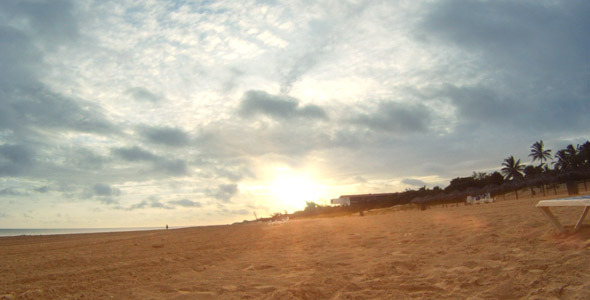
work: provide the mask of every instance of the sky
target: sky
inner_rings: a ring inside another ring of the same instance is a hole
[[[306,200],[322,204],[343,194],[397,192],[422,187],[447,186],[452,178],[497,170],[510,154],[528,164],[531,144],[541,139],[553,151],[590,139],[590,2],[582,0],[480,1],[127,1],[28,1],[0,0],[0,228],[52,228],[174,226],[225,224],[304,208]]]

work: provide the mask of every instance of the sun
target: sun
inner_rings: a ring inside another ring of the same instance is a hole
[[[321,187],[312,178],[305,174],[298,174],[287,170],[278,171],[275,178],[270,185],[270,190],[272,197],[279,201],[284,207],[284,209],[290,212],[304,209],[306,201],[312,201],[317,202],[320,197]]]

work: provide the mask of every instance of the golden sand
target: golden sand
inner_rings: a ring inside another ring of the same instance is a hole
[[[534,206],[539,199],[501,201],[491,204],[451,207],[437,207],[427,210],[384,210],[368,213],[364,217],[354,216],[292,220],[282,225],[251,224],[138,232],[0,238],[0,299],[590,299],[590,221],[586,220],[580,232],[566,235],[557,234],[552,226]],[[558,208],[555,213],[565,224],[572,225],[582,210],[575,208]]]

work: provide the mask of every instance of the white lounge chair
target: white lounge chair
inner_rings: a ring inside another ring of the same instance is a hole
[[[588,213],[590,209],[590,196],[581,196],[579,197],[574,197],[557,199],[549,200],[542,200],[536,205],[555,226],[560,232],[566,232],[565,228],[563,227],[557,219],[551,212],[549,208],[552,207],[585,207],[579,219],[574,228],[574,232],[579,230],[581,227],[584,219]]]

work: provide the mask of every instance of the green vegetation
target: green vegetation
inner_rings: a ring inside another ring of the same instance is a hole
[[[471,176],[453,178],[445,189],[436,186],[431,189],[424,186],[416,190],[409,189],[403,192],[392,193],[373,201],[363,203],[362,210],[399,206],[405,209],[412,207],[424,207],[428,205],[462,203],[467,196],[481,195],[489,193],[493,196],[514,192],[517,199],[519,190],[529,188],[534,195],[534,188],[539,189],[544,197],[549,189],[555,193],[558,185],[565,183],[569,192],[577,193],[577,184],[582,180],[587,191],[586,180],[590,179],[590,141],[586,141],[583,145],[569,145],[555,153],[555,159],[552,163],[553,169],[547,162],[552,159],[550,150],[544,148],[544,142],[540,140],[532,145],[529,157],[532,157],[531,165],[526,166],[522,164],[520,160],[511,155],[502,162],[500,172],[496,171],[490,173],[482,172],[474,172]],[[293,218],[322,217],[335,217],[359,212],[359,206],[339,206],[321,205],[309,200],[304,210],[292,213],[275,213],[267,218],[258,218],[257,221],[277,221],[286,216]],[[538,160],[539,165],[532,165]]]
[[[475,173],[470,177],[456,178],[451,181],[449,186],[441,193],[433,197],[421,197],[415,198],[410,202],[419,203],[462,202],[466,196],[490,193],[492,196],[514,191],[518,200],[518,190],[530,188],[533,195],[533,188],[539,188],[544,196],[548,187],[555,189],[558,184],[564,183],[576,187],[576,183],[580,181],[586,182],[590,175],[590,141],[586,141],[583,145],[574,146],[570,144],[565,148],[556,152],[552,170],[547,162],[552,159],[551,150],[543,148],[545,143],[541,140],[532,144],[529,156],[533,159],[531,165],[526,166],[521,163],[520,159],[516,159],[511,155],[501,163],[501,173],[495,172],[490,174],[484,173]],[[533,165],[537,160],[540,165]]]
[[[537,160],[539,160],[540,164],[539,167],[542,167],[547,160],[552,159],[551,156],[551,150],[545,150],[544,148],[544,144],[542,140],[539,141],[534,143],[531,147],[531,154],[528,156],[533,158],[533,162]]]
[[[533,195],[533,188],[538,188],[545,197],[548,188],[554,191],[559,184],[566,183],[569,191],[570,186],[577,186],[577,182],[583,181],[586,186],[586,180],[590,178],[590,141],[586,141],[583,145],[574,146],[570,144],[563,149],[556,152],[552,163],[553,169],[547,162],[552,159],[550,150],[544,148],[544,142],[540,140],[531,146],[531,152],[528,156],[532,158],[531,165],[526,166],[522,164],[520,160],[511,155],[502,162],[500,172],[473,172],[472,176],[454,178],[446,188],[442,189],[437,186],[431,189],[424,186],[416,190],[407,190],[403,192],[393,193],[385,199],[364,204],[366,209],[381,208],[407,204],[446,204],[463,202],[467,195],[480,195],[490,193],[492,197],[514,191],[517,199],[519,190],[530,188]],[[313,202],[306,202],[305,210],[293,213],[293,217],[305,217],[339,215],[358,212],[358,207],[341,207],[323,206]],[[532,165],[538,161],[539,165]]]
[[[523,177],[523,172],[525,167],[520,163],[520,159],[519,158],[516,162],[513,156],[509,156],[511,157],[506,158],[502,164],[502,166],[504,166],[501,170],[502,174],[504,175],[505,179],[519,179]]]

